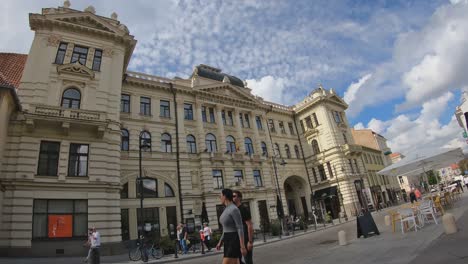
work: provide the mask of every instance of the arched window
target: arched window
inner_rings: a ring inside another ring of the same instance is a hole
[[[140,135],[140,147],[142,151],[151,151],[151,135],[150,133],[146,131],[142,131]]]
[[[281,154],[279,146],[276,142],[274,145],[274,155],[278,157],[281,157]]]
[[[165,191],[165,197],[175,197],[174,191],[173,190],[169,184],[165,183],[164,185]]]
[[[236,146],[235,139],[231,136],[230,135],[226,137],[226,142],[227,152],[231,153],[235,153],[236,151]]]
[[[285,148],[286,156],[287,158],[291,158],[291,154],[290,150],[289,145],[285,144]]]
[[[80,108],[81,94],[79,90],[74,88],[69,88],[64,91],[62,98],[61,106],[64,108],[78,109]]]
[[[268,156],[268,151],[267,146],[265,142],[261,142],[262,154],[264,156]]]
[[[299,147],[296,145],[294,146],[295,154],[297,159],[300,159],[301,155],[300,157]]]
[[[314,154],[316,154],[320,153],[320,151],[317,140],[313,139],[315,140],[312,140],[312,147]]]
[[[172,147],[171,136],[167,133],[163,133],[161,137],[161,150],[162,152],[171,153],[172,151]]]
[[[197,153],[196,142],[195,137],[192,135],[187,135],[186,139],[187,145],[187,152],[190,153]]]
[[[205,138],[206,150],[208,152],[215,152],[217,151],[216,138],[213,134],[209,133],[210,134],[207,134]]]
[[[128,130],[124,129],[122,129],[121,132],[121,150],[124,151],[128,151],[129,149],[129,134]]]
[[[254,150],[253,146],[252,141],[249,137],[245,138],[245,146],[246,152],[250,155],[254,154]]]

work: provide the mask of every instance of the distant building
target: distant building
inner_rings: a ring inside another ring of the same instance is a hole
[[[420,185],[419,176],[415,175],[411,176],[398,176],[398,181],[400,185],[401,189],[408,193],[411,191],[411,188],[418,188],[422,187]],[[406,157],[402,154],[397,152],[389,155],[391,160],[392,164],[396,163]]]

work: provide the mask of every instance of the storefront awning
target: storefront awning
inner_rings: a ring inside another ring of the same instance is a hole
[[[314,199],[319,200],[320,200],[334,196],[337,196],[337,188],[336,186],[332,186],[330,187],[318,190],[314,192]]]

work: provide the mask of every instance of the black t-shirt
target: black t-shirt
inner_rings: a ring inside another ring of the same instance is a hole
[[[185,227],[184,226],[181,233],[180,234],[179,240],[180,238],[180,240],[185,239],[185,235],[187,232],[187,228]]]
[[[243,226],[244,232],[244,237],[245,243],[247,243],[249,238],[248,233],[247,224],[246,226],[246,221],[247,221],[251,220],[251,216],[250,212],[247,207],[245,207],[242,203],[238,208],[240,211],[242,219]]]

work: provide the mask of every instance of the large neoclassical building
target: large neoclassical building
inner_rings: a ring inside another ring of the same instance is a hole
[[[137,42],[125,25],[119,22],[115,13],[110,18],[97,15],[91,6],[82,11],[72,9],[66,0],[63,7],[43,9],[41,14],[29,14],[30,27],[35,33],[29,55],[2,54],[23,59],[23,64],[1,64],[2,71],[16,71],[17,85],[10,83],[0,90],[0,137],[1,143],[0,184],[0,255],[43,255],[74,254],[79,251],[88,227],[95,226],[100,230],[104,249],[109,253],[123,240],[137,238],[139,221],[159,236],[173,235],[175,225],[182,220],[191,230],[200,224],[202,212],[205,208],[211,228],[218,229],[218,218],[222,210],[218,196],[222,188],[238,189],[244,193],[244,201],[251,211],[255,228],[277,218],[277,197],[281,198],[284,214],[309,217],[313,207],[329,212],[334,217],[352,214],[364,205],[363,188],[369,187],[361,146],[355,144],[345,113],[347,105],[332,89],[314,88],[298,105],[286,106],[266,101],[255,95],[244,81],[217,68],[205,65],[197,65],[188,79],[169,79],[126,70]],[[144,196],[144,213],[140,212],[140,193]],[[138,180],[140,173],[143,178],[142,191]]]

